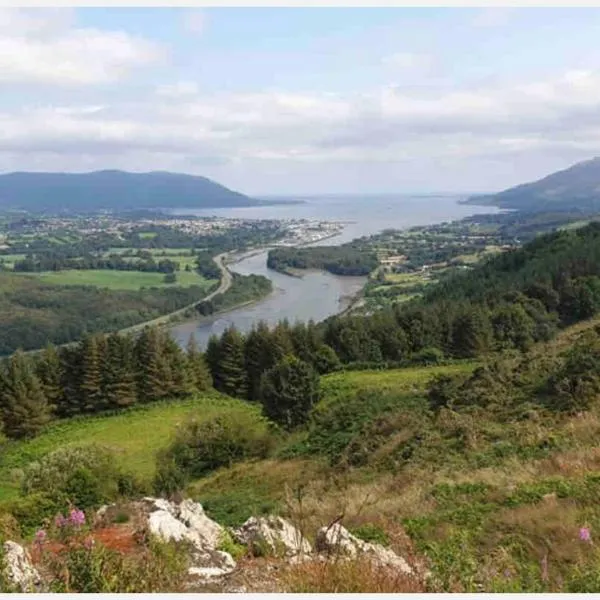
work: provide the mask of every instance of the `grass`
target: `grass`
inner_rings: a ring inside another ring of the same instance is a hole
[[[414,367],[401,369],[383,370],[372,370],[341,372],[328,375],[322,378],[321,383],[323,398],[319,404],[320,407],[355,394],[359,391],[372,391],[385,392],[390,391],[400,394],[407,394],[414,395],[423,393],[430,379],[438,375],[444,374],[448,375],[466,373],[470,373],[478,364],[474,362],[465,362],[449,365],[425,367]]]
[[[86,443],[95,443],[109,446],[115,450],[123,467],[148,480],[154,473],[155,452],[168,444],[170,438],[177,426],[192,415],[208,418],[216,414],[241,405],[240,401],[215,394],[213,396],[199,397],[187,400],[168,402],[138,407],[113,415],[78,418],[56,423],[39,436],[28,441],[10,443],[4,448],[0,461],[0,501],[15,496],[18,492],[18,483],[14,476],[15,472],[42,456],[64,446]],[[257,410],[254,406],[247,410]]]
[[[210,286],[214,281],[203,279],[198,273],[181,271],[177,273],[177,282],[170,284],[164,283],[164,273],[149,273],[134,271],[100,270],[66,270],[64,271],[38,273],[34,275],[39,277],[48,282],[57,285],[75,286],[88,285],[103,288],[125,290],[138,290],[144,287],[189,287],[195,285]]]

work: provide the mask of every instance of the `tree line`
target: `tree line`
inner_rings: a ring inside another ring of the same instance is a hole
[[[51,344],[38,354],[30,355],[18,350],[0,365],[0,410],[4,433],[9,438],[33,437],[51,420],[126,408],[134,405],[182,397],[211,388],[211,375],[192,335],[185,351],[165,331],[155,327],[148,327],[136,338],[128,334],[88,335],[75,346],[58,348]]]
[[[166,258],[156,260],[151,257],[129,261],[118,254],[111,254],[107,257],[88,255],[72,258],[65,257],[54,253],[49,253],[45,255],[30,255],[20,260],[15,261],[12,269],[16,272],[37,272],[71,270],[108,270],[154,272],[166,274],[180,270],[180,263]]]

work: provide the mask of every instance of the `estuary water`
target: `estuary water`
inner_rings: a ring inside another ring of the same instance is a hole
[[[341,244],[361,236],[368,236],[389,228],[402,229],[413,226],[440,223],[459,219],[471,215],[498,212],[492,207],[481,207],[459,204],[463,196],[329,196],[306,198],[303,204],[278,205],[243,208],[192,210],[172,210],[173,213],[248,219],[316,219],[348,223],[340,235],[320,242],[323,246]],[[242,333],[250,330],[253,324],[263,320],[270,324],[286,318],[291,322],[313,320],[317,322],[344,310],[366,281],[365,277],[340,277],[324,272],[309,271],[301,278],[292,277],[275,272],[266,267],[267,251],[247,257],[229,267],[232,271],[247,275],[252,273],[263,275],[272,280],[274,289],[272,294],[259,302],[207,319],[182,323],[171,328],[172,335],[183,346],[193,331],[199,345],[204,348],[211,334],[220,334],[233,323]]]

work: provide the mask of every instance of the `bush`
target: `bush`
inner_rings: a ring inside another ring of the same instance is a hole
[[[42,492],[57,500],[67,499],[81,508],[96,507],[119,496],[119,483],[121,474],[116,464],[114,455],[106,448],[95,445],[64,447],[51,453],[26,467],[22,484],[22,494]]]
[[[380,526],[368,523],[352,529],[349,531],[356,537],[367,542],[378,544],[388,547],[390,543],[389,537],[387,534]]]
[[[53,518],[58,513],[64,510],[68,504],[66,497],[56,493],[41,493],[37,492],[8,502],[3,505],[3,509],[11,515],[19,524],[21,535],[25,537],[31,535],[38,529]]]
[[[246,409],[233,409],[204,421],[193,419],[180,427],[172,444],[164,451],[160,453],[157,459],[157,474],[155,478],[155,489],[160,493],[171,493],[180,489],[192,478],[199,478],[218,468],[230,466],[235,462],[251,458],[265,458],[273,447],[274,439],[269,422],[257,413]]]

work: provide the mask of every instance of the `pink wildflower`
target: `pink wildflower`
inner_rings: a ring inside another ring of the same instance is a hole
[[[591,542],[591,532],[589,527],[581,527],[579,531],[579,539],[582,541],[587,542]]]
[[[46,531],[42,529],[43,530],[38,530],[35,535],[35,542],[38,546],[44,543],[47,537],[47,535]]]
[[[70,523],[76,526],[82,526],[85,522],[85,516],[84,512],[78,509],[73,509],[70,513],[69,519]]]

